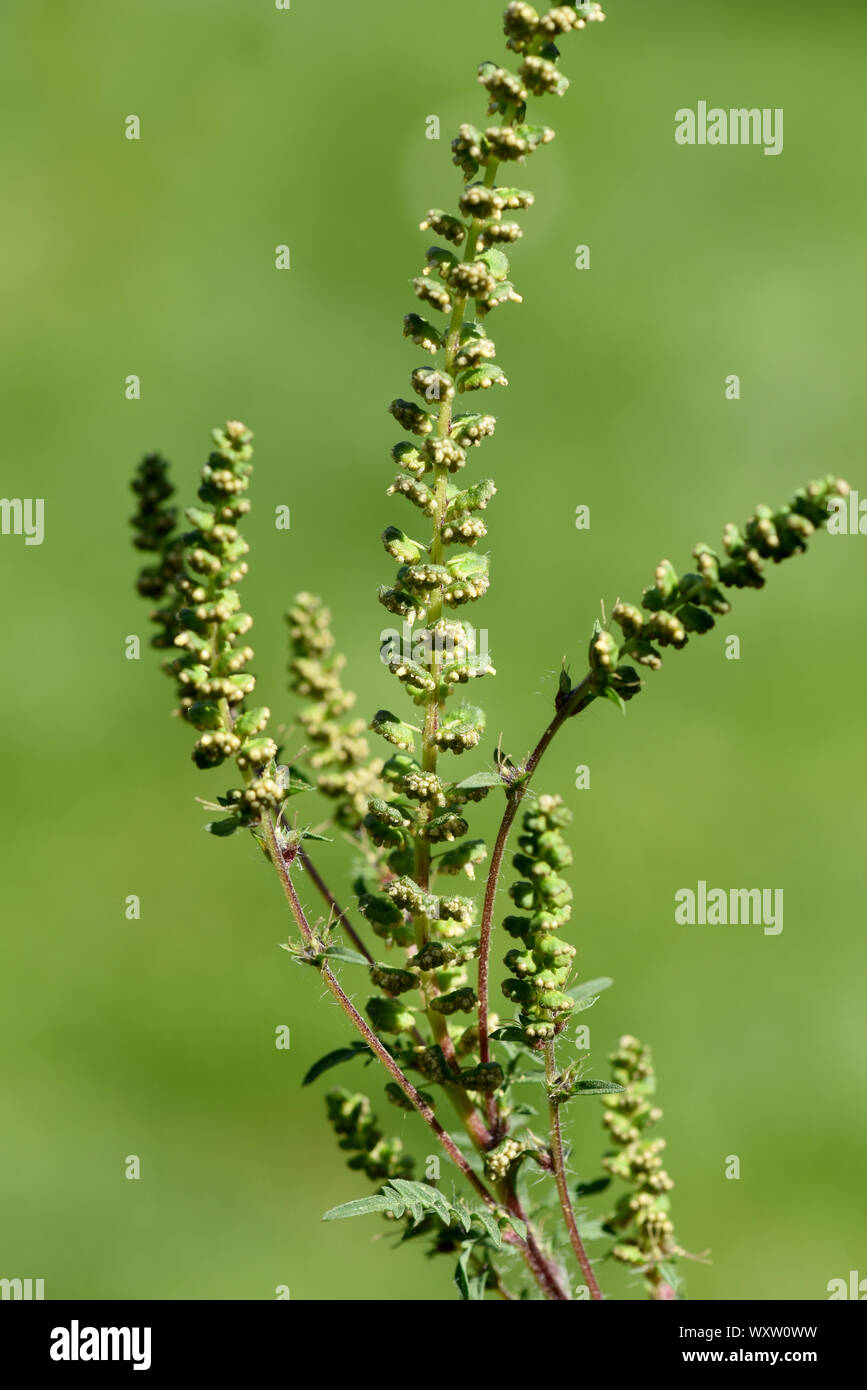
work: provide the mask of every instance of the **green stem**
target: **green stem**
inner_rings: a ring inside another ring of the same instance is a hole
[[[438,766],[438,748],[434,740],[444,704],[440,689],[440,651],[435,640],[431,645],[428,669],[435,686],[426,698],[422,746],[422,770],[436,775]],[[436,503],[430,548],[431,563],[441,565],[444,560],[442,530],[447,504],[448,468],[434,465],[434,492]],[[445,1017],[429,1007],[438,990],[434,981],[420,984],[420,994],[433,1035],[449,1066],[457,1068],[454,1048]],[[419,809],[418,831],[415,842],[414,878],[423,890],[429,891],[431,860],[426,828],[433,812],[423,804]],[[444,351],[444,371],[452,378],[466,309],[467,294],[455,295]],[[465,1105],[454,1097],[462,1119],[474,1143],[489,1146],[493,1138],[482,1123],[475,1122],[475,1107],[464,1097]],[[452,398],[446,395],[440,404],[437,422],[437,437],[443,440],[449,438],[452,422]],[[470,218],[467,226],[464,262],[475,259],[482,219]],[[442,588],[432,593],[425,620],[429,628],[440,621],[443,611]],[[416,948],[421,949],[427,940],[430,923],[423,914],[414,919]],[[486,184],[492,187],[499,164],[493,160],[486,171]]]

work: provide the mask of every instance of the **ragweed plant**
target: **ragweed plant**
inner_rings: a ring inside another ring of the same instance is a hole
[[[766,566],[801,553],[848,485],[830,477],[803,488],[777,512],[760,506],[742,530],[727,526],[719,553],[699,543],[687,573],[662,560],[638,605],[617,601],[608,624],[594,623],[581,680],[562,669],[550,721],[528,758],[515,763],[498,749],[487,770],[472,766],[486,732],[478,683],[495,675],[486,644],[467,616],[490,588],[486,514],[497,487],[469,466],[497,426],[488,409],[462,407],[507,384],[489,325],[519,299],[508,259],[534,198],[511,174],[553,139],[553,130],[526,118],[531,99],[563,96],[568,83],[559,66],[561,40],[603,19],[598,4],[559,5],[541,15],[529,4],[509,3],[504,15],[508,65],[481,64],[488,124],[461,126],[451,145],[462,178],[452,209],[429,208],[419,225],[435,236],[412,283],[418,305],[404,318],[404,335],[430,359],[410,372],[410,393],[388,407],[404,434],[390,451],[398,471],[387,490],[397,511],[380,538],[393,567],[377,595],[392,627],[380,633],[382,663],[396,683],[395,695],[368,719],[356,713],[322,600],[302,591],[288,607],[290,687],[300,701],[291,763],[274,739],[269,708],[255,703],[249,616],[240,603],[248,549],[241,530],[252,471],[252,435],[236,420],[216,432],[187,528],[179,527],[167,465],[157,454],[145,457],[134,480],[136,545],[152,557],[138,580],[141,594],[156,603],[154,640],[177,687],[178,712],[196,732],[192,757],[201,770],[234,765],[237,782],[215,798],[212,834],[252,833],[279,879],[298,935],[286,949],[319,975],[356,1033],[310,1067],[304,1083],[351,1062],[376,1063],[387,1072],[381,1102],[415,1114],[448,1156],[447,1177],[388,1134],[367,1093],[334,1088],[326,1096],[327,1117],[350,1164],[379,1188],[325,1214],[329,1220],[380,1212],[397,1236],[453,1258],[456,1287],[464,1299],[575,1296],[575,1260],[581,1296],[603,1297],[586,1242],[607,1240],[607,1253],[638,1272],[651,1298],[671,1298],[682,1284],[659,1143],[643,1134],[656,1120],[649,1055],[633,1038],[622,1038],[611,1081],[586,1076],[587,1057],[562,1067],[556,1052],[576,1016],[593,1005],[611,980],[575,978],[576,947],[568,938],[571,911],[569,811],[559,798],[536,793],[533,783],[541,759],[563,725],[603,697],[623,706],[642,690],[641,668],[657,670],[665,648],[681,649],[730,609],[726,590],[764,587]],[[608,1176],[577,1184],[570,1171],[560,1112],[573,1098],[600,1094],[613,1152],[603,1157]],[[327,798],[332,834],[344,838],[351,857],[357,909],[345,912],[313,863],[319,832],[289,803],[316,790]],[[500,917],[496,894],[512,825],[523,806],[510,895],[515,911]],[[610,1215],[592,1221],[580,1203],[616,1177],[628,1188]],[[490,796],[503,810],[491,850],[472,828],[475,803]],[[505,948],[502,1019],[491,1010],[490,958],[497,926]],[[544,1096],[548,1124],[540,1134],[521,1088],[530,1083]],[[351,1000],[365,971],[370,992],[362,1011]],[[312,916],[310,889],[323,898],[328,915]]]

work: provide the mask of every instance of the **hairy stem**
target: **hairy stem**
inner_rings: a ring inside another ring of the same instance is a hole
[[[298,851],[297,858],[313,883],[333,912],[335,921],[341,926],[355,946],[371,965],[374,964],[374,957],[349,921],[344,911],[339,905],[303,848]]]
[[[595,697],[589,674],[562,704],[545,730],[523,768],[519,778],[507,791],[507,803],[494,845],[486,885],[480,936],[479,967],[478,981],[480,1057],[484,1063],[490,1059],[490,1048],[488,1022],[489,966],[494,907],[502,861],[508,837],[518,809],[541,759],[556,734],[566,719],[581,712]]]
[[[328,962],[320,967],[320,974],[337,1002],[377,1058],[390,1073],[451,1159],[464,1175],[473,1189],[491,1211],[500,1213],[502,1208],[471,1167],[452,1139],[374,1031],[359,1013],[343,990]],[[314,945],[315,938],[293,883],[286,857],[278,845],[273,821],[269,815],[264,815],[262,823],[270,858],[277,872],[291,911],[305,944]],[[530,1230],[526,1242],[512,1228],[502,1230],[503,1240],[519,1249],[533,1275],[546,1297],[553,1300],[568,1298],[558,1283],[556,1275]],[[506,1210],[523,1220],[519,1205],[510,1202]]]
[[[512,1180],[508,1178],[497,1184],[497,1190],[506,1209],[520,1220],[524,1221],[528,1228],[526,1261],[547,1298],[552,1301],[571,1301],[568,1287],[564,1287],[559,1271],[554,1260],[543,1253],[532,1228],[529,1224],[521,1202],[515,1190]]]
[[[440,649],[434,641],[431,645],[429,671],[435,686],[426,699],[422,747],[422,770],[436,775],[438,764],[438,749],[434,740],[445,701],[440,694]],[[436,509],[433,519],[430,551],[431,563],[441,565],[444,559],[442,528],[447,507],[448,467],[434,465],[434,489]],[[421,987],[422,999],[433,1035],[449,1066],[456,1069],[457,1060],[445,1017],[430,1008],[431,998],[437,993],[436,984],[432,981]],[[444,350],[444,372],[453,377],[468,298],[468,294],[457,294],[454,299]],[[425,832],[432,811],[422,805],[419,816],[419,833],[416,839],[414,871],[415,881],[427,892],[430,884],[430,844]],[[483,219],[471,218],[468,223],[463,260],[467,263],[475,258]],[[437,437],[448,439],[452,424],[452,399],[446,395],[440,404],[437,421]],[[473,1123],[469,1115],[474,1109],[471,1104],[468,1111],[462,1111],[462,1119],[477,1147],[484,1131],[486,1147],[491,1141],[491,1136],[481,1122]],[[443,610],[442,591],[438,590],[432,595],[425,620],[430,628],[441,619]],[[429,924],[424,916],[418,916],[414,921],[417,949],[426,943]],[[488,186],[494,186],[498,164],[492,161],[487,170],[485,181]]]
[[[603,1297],[580,1235],[568,1187],[561,1125],[559,1112],[560,1100],[552,1091],[557,1079],[554,1040],[546,1046],[546,1077],[549,1089],[549,1113],[553,1169],[561,1207],[571,1243],[589,1290],[592,1300],[601,1301]]]
[[[490,1045],[488,1019],[490,954],[494,907],[502,861],[508,837],[518,809],[540,760],[557,732],[567,718],[578,713],[594,698],[589,674],[560,706],[525,764],[519,780],[507,790],[507,803],[493,848],[486,885],[480,936],[478,983],[478,1016],[480,1057],[482,1062],[490,1061]],[[494,1097],[489,1095],[487,1105],[488,1124],[496,1135],[500,1135],[503,1131]]]

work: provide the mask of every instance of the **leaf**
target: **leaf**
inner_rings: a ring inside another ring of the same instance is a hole
[[[509,1213],[507,1219],[517,1234],[522,1240],[526,1241],[528,1232],[527,1224],[521,1219]]]
[[[421,1221],[424,1215],[425,1209],[425,1204],[412,1192],[405,1193],[397,1192],[398,1202],[408,1209],[412,1217],[414,1225],[418,1225]],[[388,1194],[388,1187],[384,1191]],[[392,1201],[392,1208],[396,1205]]]
[[[471,1276],[469,1272],[469,1262],[472,1252],[472,1246],[468,1245],[462,1251],[455,1270],[454,1279],[462,1301],[482,1301],[484,1297],[485,1282],[485,1276]]]
[[[482,389],[488,389],[492,385],[508,385],[508,381],[504,372],[496,363],[484,363],[459,372],[456,379],[457,390],[462,393]]]
[[[426,1183],[397,1178],[392,1178],[389,1185],[397,1191],[415,1213],[414,1207],[432,1210],[448,1225],[451,1219],[452,1211],[451,1205],[439,1190]]]
[[[471,790],[504,785],[502,777],[498,773],[486,771],[480,771],[470,776],[455,785],[457,790]]]
[[[483,1228],[497,1251],[502,1248],[502,1235],[495,1217],[486,1207],[473,1211],[472,1216]]]
[[[345,1219],[375,1212],[394,1212],[394,1200],[380,1193],[367,1197],[350,1201],[330,1209],[323,1215],[322,1220],[327,1221]]]
[[[578,1223],[579,1234],[583,1240],[595,1240],[608,1238],[609,1234],[605,1229],[602,1222],[597,1219],[588,1219],[583,1221],[579,1219]]]
[[[338,1065],[354,1059],[358,1056],[364,1054],[372,1055],[367,1045],[360,1042],[355,1042],[350,1045],[336,1049],[325,1055],[312,1065],[305,1075],[302,1081],[302,1087],[310,1084],[325,1072]]]
[[[593,995],[578,1001],[577,1000],[574,1008],[573,1013],[579,1013],[593,1007],[598,1000],[599,995]]]
[[[504,281],[509,272],[509,261],[507,255],[497,247],[489,247],[476,258],[486,264],[493,278],[497,281]]]
[[[527,1044],[523,1032],[518,1026],[508,1025],[495,1029],[490,1035],[490,1039],[498,1041],[516,1043]]]
[[[207,823],[204,828],[207,832],[219,837],[226,837],[234,833],[240,828],[240,821],[236,816],[220,820]]]
[[[315,790],[314,784],[310,782],[301,768],[295,764],[289,764],[287,769],[292,780],[299,785],[299,788],[303,786],[311,791]]]
[[[582,1095],[599,1094],[609,1094],[622,1092],[625,1088],[617,1084],[606,1080],[589,1079],[576,1082],[568,1093],[561,1097],[561,1102],[565,1102],[571,1099]]]
[[[462,1198],[458,1199],[452,1206],[452,1212],[459,1222],[464,1232],[468,1234],[471,1228],[472,1215],[467,1208]]]
[[[581,982],[568,989],[566,993],[577,1002],[585,998],[596,997],[604,990],[614,984],[613,978],[601,977],[596,979]]]
[[[580,1198],[597,1194],[605,1190],[610,1186],[612,1179],[610,1176],[603,1176],[586,1183],[580,1183],[575,1186],[575,1195]]]
[[[611,684],[606,684],[601,692],[605,698],[612,700],[621,710],[624,715],[626,714],[626,703],[623,698]]]
[[[336,944],[327,947],[323,954],[327,957],[336,959],[350,963],[357,964],[368,967],[370,963],[364,956],[348,947],[340,944]]]
[[[667,1261],[658,1263],[657,1268],[660,1274],[667,1284],[672,1288],[676,1295],[680,1296],[680,1291],[683,1286],[683,1279],[680,1273],[672,1263]]]

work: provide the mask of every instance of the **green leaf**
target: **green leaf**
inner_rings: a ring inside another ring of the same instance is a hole
[[[702,608],[692,603],[686,603],[678,608],[678,616],[687,632],[702,634],[712,629],[715,625],[715,619]]]
[[[236,817],[231,817],[217,821],[209,822],[203,827],[207,832],[219,837],[226,837],[234,833],[240,828],[240,820]]]
[[[366,957],[346,946],[339,944],[328,946],[323,954],[328,957],[367,967],[371,964]]]
[[[322,1217],[322,1221],[328,1221],[344,1219],[375,1212],[392,1212],[394,1208],[394,1200],[380,1193],[367,1197],[347,1202],[328,1210]]]
[[[211,510],[205,510],[198,507],[192,506],[185,509],[185,514],[193,526],[197,527],[204,532],[210,531],[215,524],[215,513]]]
[[[475,773],[456,784],[456,790],[473,790],[504,785],[502,777],[498,773],[485,771]]]
[[[612,1179],[610,1176],[603,1176],[586,1183],[578,1183],[575,1188],[575,1193],[577,1197],[581,1198],[599,1193],[605,1190],[610,1186]]]
[[[476,258],[485,264],[496,281],[504,281],[509,273],[509,263],[508,256],[497,247],[489,247]]]
[[[618,705],[624,715],[626,714],[626,703],[623,698],[611,684],[606,684],[601,692],[605,698],[609,699]]]
[[[308,829],[305,829],[298,832],[300,839],[331,843],[333,842],[332,838],[323,836]]]
[[[413,1213],[414,1219],[419,1220],[424,1210],[433,1210],[447,1226],[451,1221],[452,1210],[451,1205],[439,1190],[426,1183],[397,1178],[392,1178],[389,1185],[398,1192]]]
[[[502,1249],[502,1235],[497,1221],[493,1213],[486,1208],[481,1208],[472,1213],[473,1217],[483,1228],[496,1249]]]
[[[469,1270],[469,1262],[472,1252],[472,1246],[468,1245],[462,1251],[455,1270],[454,1279],[462,1301],[483,1301],[486,1281],[484,1275],[478,1276],[471,1276]]]
[[[528,1232],[527,1226],[525,1222],[516,1216],[509,1214],[507,1218],[516,1233],[522,1240],[526,1241]]]
[[[609,1094],[622,1092],[625,1088],[615,1083],[605,1080],[589,1079],[576,1082],[568,1093],[561,1097],[561,1101],[564,1102],[581,1095],[602,1094]]]
[[[513,1025],[506,1025],[496,1029],[489,1035],[492,1041],[501,1041],[513,1043],[526,1044],[526,1040],[522,1029]]]
[[[296,795],[308,791],[314,791],[315,787],[307,778],[300,768],[293,765],[288,765],[288,775],[285,779],[285,789],[288,796]]]
[[[467,369],[457,374],[456,381],[457,390],[462,393],[471,391],[488,389],[493,385],[509,385],[504,371],[496,364],[488,362]]]
[[[663,1261],[656,1266],[662,1278],[671,1286],[676,1295],[680,1296],[680,1292],[683,1286],[683,1278],[673,1264],[667,1261]]]
[[[472,1215],[468,1209],[463,1199],[458,1199],[452,1206],[452,1213],[456,1217],[464,1232],[468,1234],[471,1228]]]
[[[596,1219],[578,1220],[579,1234],[583,1240],[595,1240],[608,1238],[609,1232],[605,1230],[602,1222]]]
[[[302,1081],[302,1087],[310,1084],[325,1072],[338,1065],[354,1059],[358,1056],[364,1054],[372,1055],[368,1046],[360,1042],[355,1042],[350,1045],[336,1049],[325,1055],[312,1065],[305,1075]]]
[[[613,978],[605,977],[595,979],[578,983],[565,991],[569,996],[577,1002],[587,998],[597,998],[600,993],[614,984]]]

